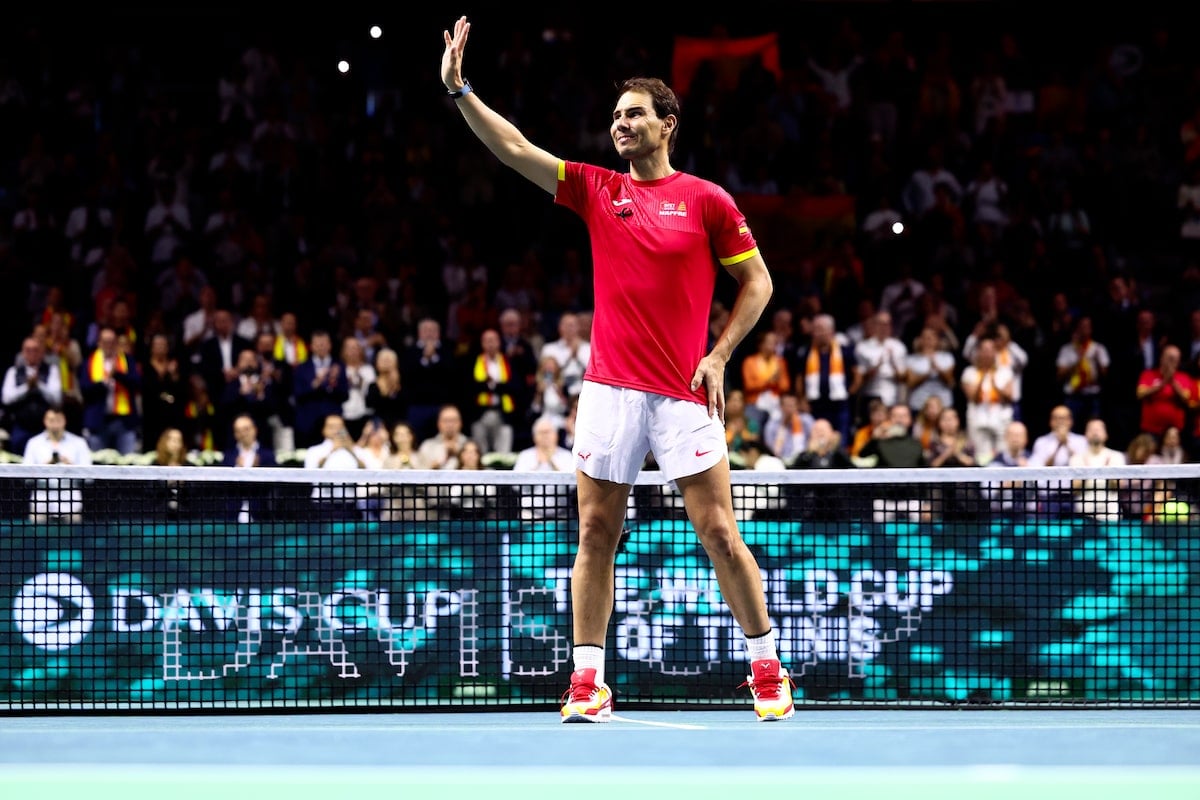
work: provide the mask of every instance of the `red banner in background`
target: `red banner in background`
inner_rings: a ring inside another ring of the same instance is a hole
[[[722,37],[701,38],[682,36],[675,37],[672,65],[672,81],[675,91],[682,95],[688,92],[695,74],[703,62],[712,60],[717,82],[717,88],[722,91],[730,91],[736,89],[739,77],[745,65],[753,59],[758,59],[764,68],[774,73],[777,78],[782,78],[777,32],[759,36],[733,39]]]

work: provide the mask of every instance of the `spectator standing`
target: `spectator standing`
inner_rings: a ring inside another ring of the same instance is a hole
[[[534,389],[528,413],[535,420],[539,418],[549,418],[554,420],[561,428],[573,398],[568,393],[558,360],[550,353],[541,358],[540,367],[535,378]]]
[[[186,382],[167,334],[160,333],[150,336],[148,355],[144,362],[142,397],[143,401],[142,434],[145,441],[156,441],[165,428],[181,428],[184,423],[184,405],[186,401]]]
[[[2,401],[9,432],[8,448],[15,454],[22,453],[28,440],[44,428],[44,417],[47,409],[62,406],[63,398],[61,376],[56,363],[47,359],[44,342],[33,335],[24,339],[20,351],[13,364],[5,370],[2,389]]]
[[[321,433],[329,416],[336,415],[341,423],[345,424],[341,417],[342,407],[349,395],[349,384],[341,363],[334,357],[332,338],[327,330],[314,330],[310,338],[310,358],[296,366],[293,371],[292,399],[295,411],[295,443],[297,447],[308,447],[328,438]]]
[[[1000,446],[1007,426],[1014,419],[1013,404],[1013,375],[1011,369],[997,363],[996,342],[991,338],[983,338],[978,342],[972,363],[964,368],[961,378],[962,390],[966,399],[966,411],[967,417],[966,432],[972,443],[975,455],[981,465],[989,463]]]
[[[84,398],[83,429],[92,451],[114,448],[123,455],[138,452],[141,440],[141,422],[138,410],[142,381],[140,368],[136,360],[122,349],[115,329],[104,325],[98,335],[98,344],[85,361],[81,376],[81,390]]]
[[[219,396],[227,382],[235,378],[238,371],[238,357],[242,351],[254,349],[254,342],[236,333],[236,321],[233,313],[229,309],[219,308],[213,313],[213,335],[202,341],[198,348],[195,371],[202,376],[211,394]]]
[[[399,422],[407,418],[407,399],[400,369],[399,355],[396,350],[385,346],[377,352],[375,360],[375,380],[367,387],[366,404],[390,431]]]
[[[457,402],[460,387],[459,372],[453,348],[443,337],[440,321],[426,316],[417,323],[417,340],[402,351],[400,369],[408,388],[409,400],[408,420],[419,440],[427,439],[436,432],[438,415],[443,407]]]
[[[854,347],[843,337],[838,336],[833,315],[821,313],[815,316],[811,324],[811,340],[803,361],[804,367],[803,381],[804,393],[814,418],[828,418],[844,441],[850,441],[852,420],[852,398],[857,395],[862,381],[861,372],[857,365]]]
[[[352,438],[359,440],[366,422],[375,415],[374,409],[368,403],[369,392],[376,379],[375,368],[368,358],[362,342],[353,336],[348,336],[342,340],[339,359],[347,381],[347,396],[342,405],[342,417]]]
[[[786,359],[780,354],[778,334],[771,330],[760,332],[756,340],[756,349],[743,358],[741,367],[742,387],[746,402],[770,414],[778,412],[782,395],[790,391],[792,387],[790,371]]]
[[[501,349],[501,336],[495,328],[488,328],[480,334],[478,351],[471,363],[471,371],[465,379],[464,407],[468,409],[471,437],[485,453],[498,453],[509,454],[513,452],[514,431],[517,409],[515,395],[517,388],[511,365]]]
[[[239,353],[236,375],[222,386],[221,393],[217,399],[217,418],[214,422],[218,448],[225,449],[230,444],[233,422],[238,416],[246,415],[252,418],[260,435],[269,435],[273,425],[273,418],[278,419],[283,411],[286,396],[290,393],[290,387],[279,383],[276,378],[273,362],[264,359],[256,351],[246,350]]]
[[[1088,419],[1101,416],[1103,412],[1102,404],[1104,380],[1111,363],[1109,352],[1105,345],[1093,337],[1092,318],[1083,314],[1076,320],[1071,339],[1060,347],[1056,359],[1057,378],[1061,383],[1063,401],[1071,410],[1076,424],[1082,425]]]
[[[568,396],[577,395],[582,387],[583,376],[589,362],[591,350],[590,343],[582,337],[578,313],[567,311],[560,316],[558,323],[558,338],[544,344],[541,351],[542,356],[552,355],[559,365],[564,387]]]
[[[517,418],[528,419],[529,408],[532,400],[538,368],[538,352],[533,345],[522,333],[523,320],[521,311],[514,307],[501,309],[498,319],[498,327],[501,339],[501,350],[508,362],[513,378],[514,401],[517,407]],[[527,446],[532,441],[527,438],[532,434],[522,433],[519,429],[514,431],[514,446],[520,448]]]
[[[931,327],[924,327],[915,339],[912,351],[907,355],[904,374],[907,387],[907,402],[914,413],[918,413],[930,397],[935,396],[940,400],[943,407],[955,404],[954,389],[957,385],[957,363],[954,353],[944,348],[938,331]]]
[[[859,404],[873,397],[878,397],[888,407],[905,401],[908,349],[892,332],[892,314],[882,310],[872,318],[867,337],[854,348],[854,356],[863,379],[858,391]]]
[[[1200,387],[1192,376],[1181,370],[1181,352],[1178,346],[1172,344],[1164,347],[1156,367],[1143,370],[1137,382],[1136,395],[1140,405],[1140,431],[1151,434],[1160,440],[1166,429],[1173,427],[1179,430],[1185,430],[1188,422],[1195,409],[1200,407]]]

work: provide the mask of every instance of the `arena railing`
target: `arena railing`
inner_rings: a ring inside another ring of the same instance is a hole
[[[556,708],[571,668],[570,574],[577,534],[573,475],[496,470],[311,472],[298,468],[2,466],[0,470],[0,712],[227,710]],[[1200,706],[1200,465],[1099,467],[733,471],[733,496],[741,532],[761,565],[769,612],[801,706]],[[674,488],[647,470],[633,489],[618,555],[607,673],[621,707],[731,707],[748,704],[742,639]]]

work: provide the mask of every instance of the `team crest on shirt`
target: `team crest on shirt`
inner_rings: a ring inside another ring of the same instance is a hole
[[[688,214],[686,203],[682,202],[675,203],[671,202],[664,202],[660,204],[659,216],[666,216],[686,218]]]

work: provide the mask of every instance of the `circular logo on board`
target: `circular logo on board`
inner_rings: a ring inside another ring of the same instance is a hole
[[[83,641],[95,623],[95,601],[88,589],[80,580],[67,573],[43,573],[27,580],[13,603],[13,623],[27,642],[42,649],[56,651],[67,649]]]

